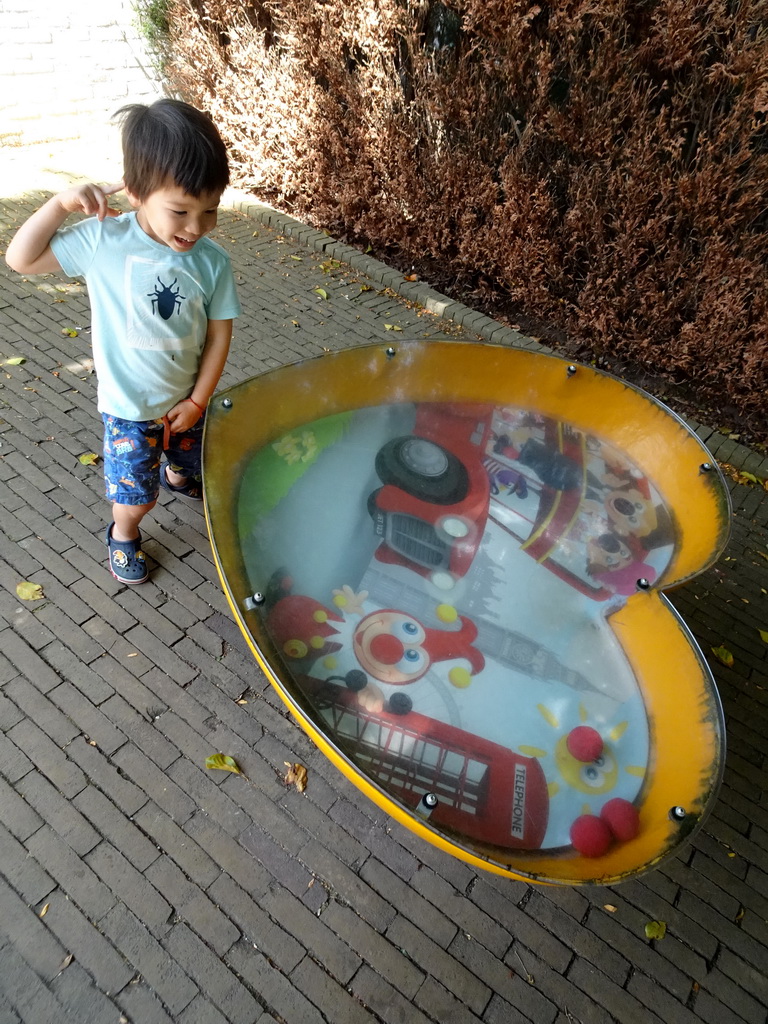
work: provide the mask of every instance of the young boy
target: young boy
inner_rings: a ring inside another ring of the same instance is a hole
[[[228,354],[233,319],[241,312],[229,260],[223,249],[205,237],[216,225],[219,200],[230,179],[226,150],[217,129],[206,115],[185,103],[164,98],[148,106],[136,104],[121,108],[125,183],[102,187],[92,184],[71,188],[51,198],[21,226],[6,251],[9,267],[25,275],[56,272],[85,277],[91,302],[94,363],[98,378],[98,407],[104,422],[104,471],[107,497],[112,503],[113,520],[106,532],[110,571],[121,583],[140,584],[148,578],[138,525],[156,503],[160,486],[190,498],[201,500],[200,456],[204,412],[220,378]],[[135,211],[124,214],[109,207],[109,197],[123,189]],[[61,229],[70,212],[90,215],[72,226]],[[159,464],[163,451],[168,462]]]

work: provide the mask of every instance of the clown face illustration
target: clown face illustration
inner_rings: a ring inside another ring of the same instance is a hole
[[[404,684],[411,683],[425,674],[431,662],[430,656],[423,645],[426,638],[426,632],[418,621],[403,613],[390,610],[383,610],[370,614],[361,620],[352,639],[355,656],[362,667],[368,674],[381,681],[392,684]]]
[[[372,677],[381,682],[398,685],[411,683],[422,677],[434,662],[462,660],[469,661],[471,670],[460,670],[468,681],[470,674],[480,672],[485,664],[483,654],[471,645],[477,636],[477,629],[472,621],[462,616],[458,616],[459,628],[451,630],[426,628],[412,616],[394,609],[384,609],[365,616],[356,627],[353,638],[353,651],[360,666]]]

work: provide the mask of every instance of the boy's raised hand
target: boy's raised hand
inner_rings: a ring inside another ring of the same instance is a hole
[[[121,211],[110,208],[109,197],[122,190],[125,185],[121,182],[113,185],[103,186],[88,184],[72,187],[52,197],[21,226],[9,244],[6,253],[6,262],[15,271],[28,274],[38,274],[56,272],[61,268],[50,246],[51,239],[71,212],[97,216],[102,221],[107,217],[118,216]]]
[[[100,185],[89,183],[71,188],[59,194],[57,198],[62,208],[69,213],[83,213],[87,215],[96,215],[100,222],[109,216],[118,216],[123,211],[109,207],[109,197],[123,190],[124,186],[123,182],[110,185]]]

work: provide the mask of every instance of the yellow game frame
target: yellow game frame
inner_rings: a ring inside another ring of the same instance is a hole
[[[306,733],[343,774],[387,813],[427,841],[477,867],[529,881],[566,884],[611,883],[650,868],[678,848],[682,827],[668,812],[678,805],[686,808],[685,834],[701,824],[719,785],[724,757],[724,734],[721,709],[711,675],[692,637],[660,591],[682,583],[715,562],[727,539],[730,516],[728,492],[704,445],[675,414],[645,393],[605,373],[541,353],[466,342],[404,342],[393,346],[379,345],[354,348],[278,368],[216,395],[209,408],[204,444],[205,511],[216,563],[227,600],[259,665]],[[393,402],[514,403],[569,423],[577,430],[598,432],[649,473],[674,514],[678,541],[669,565],[652,587],[634,594],[609,621],[639,679],[653,733],[654,763],[650,766],[640,814],[645,826],[636,839],[594,859],[539,854],[510,856],[510,864],[488,859],[437,832],[371,782],[318,729],[281,677],[282,665],[254,610],[248,610],[249,587],[238,545],[235,515],[241,473],[250,455],[296,427],[330,414]]]

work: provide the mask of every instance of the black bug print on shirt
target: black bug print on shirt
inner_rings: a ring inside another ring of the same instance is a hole
[[[157,280],[160,286],[146,295],[152,299],[152,314],[159,314],[164,320],[168,320],[172,317],[174,310],[179,314],[182,302],[186,297],[180,294],[180,287],[175,287],[178,281],[176,277],[170,285],[165,284],[158,275]]]

